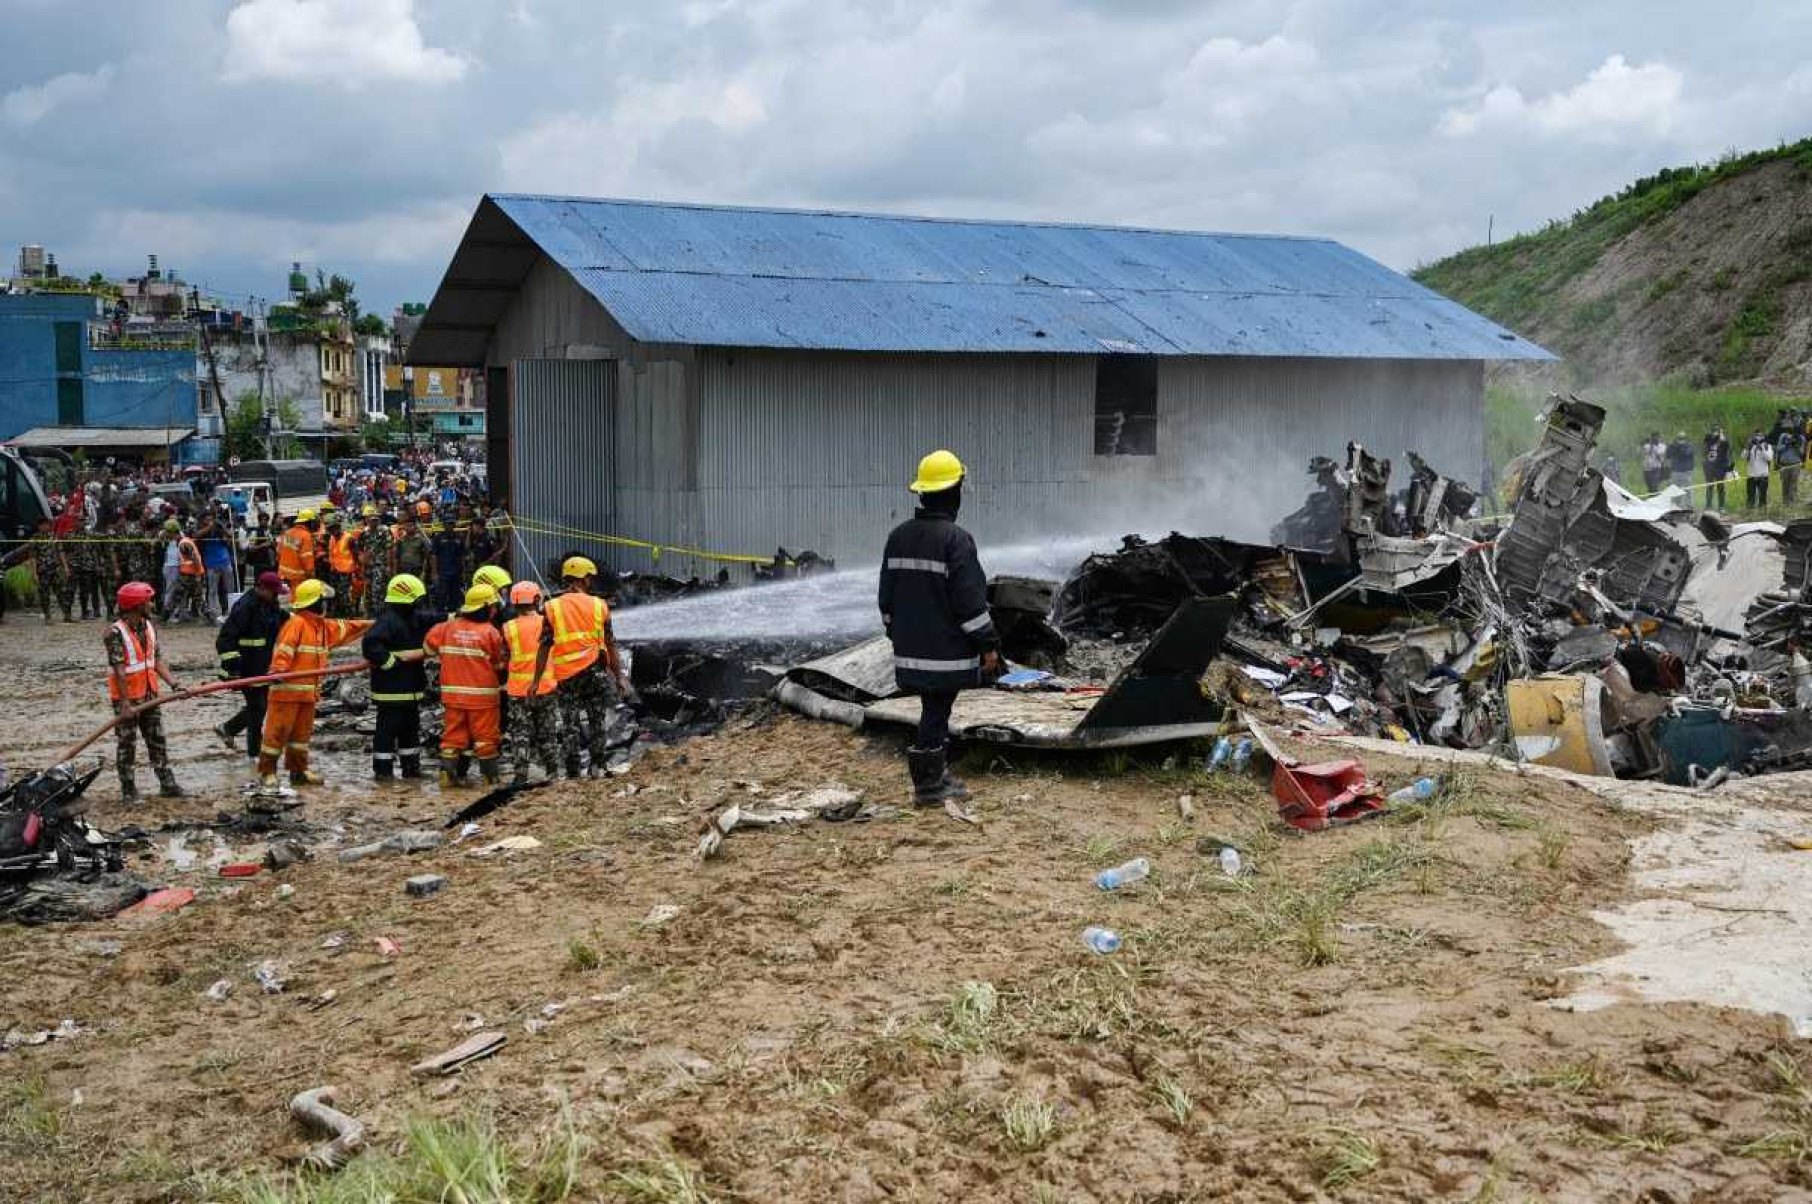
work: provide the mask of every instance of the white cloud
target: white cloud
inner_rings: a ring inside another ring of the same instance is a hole
[[[278,270],[294,260],[340,267],[360,263],[390,265],[431,263],[454,246],[470,218],[471,199],[462,197],[421,203],[338,222],[292,220],[231,211],[158,209],[127,207],[100,212],[87,238],[96,246],[123,246],[155,249],[167,263],[180,264],[186,278],[205,279],[208,260],[233,259],[262,264],[271,269],[270,281],[278,280]]]
[[[326,83],[355,91],[376,82],[443,84],[460,80],[470,67],[468,60],[448,50],[427,46],[413,13],[413,0],[243,0],[226,17],[227,44],[221,77],[230,84],[262,80]]]
[[[1547,134],[1610,140],[1624,138],[1633,127],[1664,134],[1681,116],[1685,80],[1681,72],[1662,61],[1632,67],[1622,54],[1613,54],[1574,87],[1529,101],[1514,85],[1496,85],[1470,106],[1447,109],[1436,128],[1448,137],[1467,137],[1492,129],[1528,128]]]
[[[8,92],[0,101],[0,117],[9,125],[20,128],[34,125],[64,106],[98,98],[106,92],[116,74],[113,65],[105,65],[90,73],[64,73],[51,78],[40,84],[23,86]]]

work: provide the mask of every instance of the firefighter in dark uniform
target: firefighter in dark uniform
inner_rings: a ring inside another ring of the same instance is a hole
[[[405,780],[422,777],[420,710],[428,681],[421,655],[424,637],[438,616],[416,613],[428,593],[423,580],[411,573],[400,573],[387,579],[383,610],[363,637],[361,652],[370,665],[370,696],[376,711],[372,764],[375,779],[390,782],[398,769]]]
[[[276,572],[265,571],[256,578],[254,586],[237,600],[217,633],[216,646],[222,680],[262,676],[268,673],[273,648],[285,619],[277,600],[283,584]],[[269,686],[257,686],[241,689],[242,709],[213,729],[229,747],[235,747],[236,739],[243,732],[247,757],[257,758],[268,699]]]
[[[910,488],[920,499],[913,518],[893,529],[886,542],[879,586],[879,608],[894,650],[895,679],[902,690],[920,696],[921,716],[916,742],[907,753],[916,804],[930,806],[968,798],[966,787],[948,774],[948,722],[958,691],[987,683],[1000,675],[999,641],[988,608],[985,576],[971,535],[956,524],[965,469],[954,453],[939,449],[923,458]]]

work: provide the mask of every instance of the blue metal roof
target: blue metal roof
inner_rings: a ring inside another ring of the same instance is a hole
[[[1514,360],[1552,360],[1543,349],[1336,242],[1314,238],[1191,233],[1075,225],[956,220],[495,194],[486,199],[527,239],[571,274],[632,337],[642,342],[856,351],[1128,353],[1167,355]],[[423,334],[448,342],[479,324],[459,321],[448,293],[463,287],[462,258],[499,242],[475,237],[487,212],[482,206],[423,325]]]

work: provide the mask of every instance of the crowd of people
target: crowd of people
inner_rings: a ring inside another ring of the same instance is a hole
[[[411,572],[432,583],[435,601],[450,608],[459,602],[462,581],[477,566],[502,563],[509,550],[509,519],[503,508],[488,505],[477,467],[433,468],[424,452],[379,469],[348,462],[331,474],[325,503],[286,512],[251,508],[218,469],[174,476],[161,465],[129,472],[107,466],[50,493],[52,512],[31,536],[0,560],[0,567],[29,565],[44,622],[113,619],[118,588],[136,580],[154,589],[153,611],[163,622],[222,621],[233,597],[269,570],[293,584],[312,575],[335,587],[334,614],[377,613],[386,579],[398,572]],[[184,483],[188,492],[152,489],[172,481]],[[6,616],[7,592],[0,588],[0,622]]]
[[[1812,412],[1787,407],[1778,411],[1771,429],[1755,428],[1740,447],[1735,446],[1721,423],[1712,425],[1696,446],[1684,430],[1677,431],[1672,440],[1665,440],[1659,430],[1654,430],[1638,449],[1644,493],[1653,494],[1670,485],[1690,491],[1700,505],[1720,509],[1728,508],[1731,482],[1741,481],[1747,509],[1768,507],[1771,483],[1778,477],[1780,488],[1778,499],[1782,505],[1797,505],[1800,479],[1812,441]],[[1613,456],[1605,457],[1605,473],[1622,485],[1620,467]],[[1695,475],[1702,476],[1702,484],[1695,484]]]
[[[55,516],[8,558],[33,568],[45,622],[106,619],[103,641],[118,749],[116,764],[123,798],[137,798],[137,745],[142,742],[162,795],[181,797],[155,700],[179,687],[158,642],[158,624],[212,620],[221,680],[240,681],[241,708],[214,733],[253,762],[261,798],[283,797],[289,788],[320,784],[309,758],[316,709],[333,649],[355,645],[364,658],[346,663],[368,677],[376,721],[370,767],[379,781],[423,777],[422,707],[437,694],[444,715],[438,741],[440,782],[449,788],[463,783],[474,764],[483,782],[501,782],[506,751],[515,782],[527,782],[536,763],[549,778],[591,776],[603,770],[611,708],[631,690],[603,594],[613,577],[581,554],[566,555],[554,569],[561,588],[549,595],[534,581],[513,581],[507,566],[512,531],[503,509],[488,506],[478,468],[405,457],[378,465],[349,461],[333,466],[326,501],[288,514],[234,509],[219,477],[192,473],[194,501],[150,488],[158,473],[107,473],[69,482],[53,499]],[[426,661],[440,664],[431,683]]]

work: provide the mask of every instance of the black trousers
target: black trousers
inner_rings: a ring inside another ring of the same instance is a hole
[[[1746,478],[1746,499],[1748,507],[1753,508],[1767,505],[1768,496],[1769,480],[1767,476]]]
[[[917,736],[917,748],[927,750],[942,748],[949,740],[949,720],[958,691],[920,692],[921,714]]]
[[[387,769],[399,756],[405,762],[404,769],[418,775],[421,755],[420,702],[379,702],[375,704],[376,716],[373,750],[374,769]]]
[[[242,704],[241,709],[228,719],[223,726],[230,735],[245,734],[247,756],[254,758],[258,757],[261,734],[268,701],[268,687],[255,687],[241,690]]]

